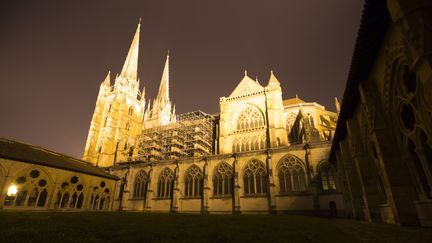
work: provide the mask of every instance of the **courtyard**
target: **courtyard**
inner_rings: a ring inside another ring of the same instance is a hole
[[[127,212],[46,212],[2,211],[0,215],[0,242],[138,242],[278,242],[432,242],[432,230],[425,228],[414,228],[383,224],[374,224],[358,221],[342,219],[330,219],[306,216],[288,215],[211,215]]]

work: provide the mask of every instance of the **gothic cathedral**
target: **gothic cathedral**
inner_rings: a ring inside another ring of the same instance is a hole
[[[307,102],[297,97],[283,100],[281,84],[272,70],[267,84],[263,85],[249,77],[246,73],[229,97],[220,97],[220,114],[208,114],[201,111],[194,111],[177,115],[169,96],[169,55],[166,60],[157,96],[152,102],[145,100],[145,88],[140,92],[137,74],[140,25],[138,25],[133,41],[120,74],[116,76],[112,86],[109,72],[100,87],[84,153],[83,159],[107,170],[121,179],[115,190],[113,210],[219,213],[309,212],[327,214],[344,214],[345,208],[335,168],[327,162],[338,115],[315,102]]]

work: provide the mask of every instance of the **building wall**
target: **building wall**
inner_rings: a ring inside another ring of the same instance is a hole
[[[335,152],[340,178],[343,183],[344,199],[347,206],[347,211],[352,217],[368,221],[394,223],[402,225],[415,225],[432,226],[432,128],[431,124],[432,104],[431,100],[432,68],[430,54],[432,43],[428,37],[432,34],[430,27],[432,22],[431,13],[432,9],[428,1],[388,0],[387,5],[391,20],[384,39],[373,63],[372,69],[367,78],[356,87],[360,97],[356,107],[342,107],[342,109],[355,109],[354,115],[345,121],[347,133],[335,146]]]
[[[45,210],[49,209],[66,210],[111,210],[112,206],[115,187],[115,180],[100,177],[76,172],[59,169],[17,161],[0,158],[0,208],[5,209],[22,210]],[[17,192],[15,196],[9,196],[8,192],[14,184],[17,188]],[[25,195],[23,194],[22,200],[18,199],[23,191],[28,191]],[[72,200],[74,193],[76,193],[76,199]],[[41,193],[46,190],[46,197]],[[65,194],[70,195],[67,201]],[[35,193],[35,188],[39,193]],[[81,193],[83,196],[79,200]]]
[[[203,212],[212,213],[258,213],[281,212],[307,213],[318,212],[329,214],[329,202],[335,202],[339,215],[343,215],[345,209],[341,193],[337,185],[336,190],[322,191],[320,177],[318,173],[318,167],[326,161],[330,146],[330,142],[320,142],[310,145],[308,156],[309,172],[308,176],[306,164],[305,151],[302,146],[293,146],[272,150],[269,157],[264,150],[233,154],[216,155],[212,156],[185,160],[134,164],[123,164],[111,168],[112,174],[124,179],[125,186],[122,194],[121,183],[118,184],[116,199],[113,206],[115,211],[121,206],[123,210],[163,212],[194,212],[199,213]],[[294,156],[300,160],[305,172],[304,178],[306,182],[306,191],[297,192],[281,193],[278,175],[281,161],[288,156]],[[264,179],[268,182],[267,193],[257,194],[246,194],[244,186],[245,169],[252,160],[257,160],[268,168]],[[226,163],[233,168],[233,185],[231,194],[222,196],[214,194],[214,185],[213,180],[219,163]],[[203,192],[196,197],[192,198],[185,197],[185,179],[187,170],[194,165],[199,167],[203,176]],[[175,174],[175,183],[173,196],[167,199],[156,198],[158,188],[157,184],[160,173],[166,168],[170,168]],[[134,185],[138,171],[145,171],[149,176],[146,197],[138,200],[133,198]],[[123,195],[120,206],[119,195]]]

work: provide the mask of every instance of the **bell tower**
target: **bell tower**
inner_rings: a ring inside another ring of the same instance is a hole
[[[113,87],[110,83],[110,72],[101,85],[90,127],[84,154],[82,159],[91,162],[94,166],[105,167],[112,166],[118,161],[124,161],[133,155],[137,145],[135,143],[136,137],[141,133],[145,104],[145,99],[144,88],[142,93],[139,92],[139,80],[137,77],[140,24],[138,24],[131,46],[120,74],[116,76]]]

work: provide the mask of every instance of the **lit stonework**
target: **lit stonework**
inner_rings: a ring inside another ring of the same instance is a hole
[[[271,70],[266,86],[250,78],[246,73],[230,96],[220,98],[220,114],[208,114],[198,111],[177,115],[169,95],[169,55],[167,57],[156,99],[145,107],[144,92],[139,94],[136,73],[139,32],[138,28],[121,74],[117,78],[113,89],[109,84],[109,75],[101,86],[84,156],[85,159],[100,167],[106,167],[113,174],[123,179],[116,189],[114,208],[126,210],[239,213],[244,212],[311,211],[342,213],[344,208],[335,170],[327,159],[337,118],[337,114],[314,102],[306,102],[297,97],[283,101],[281,84]],[[128,112],[132,106],[133,112]]]

